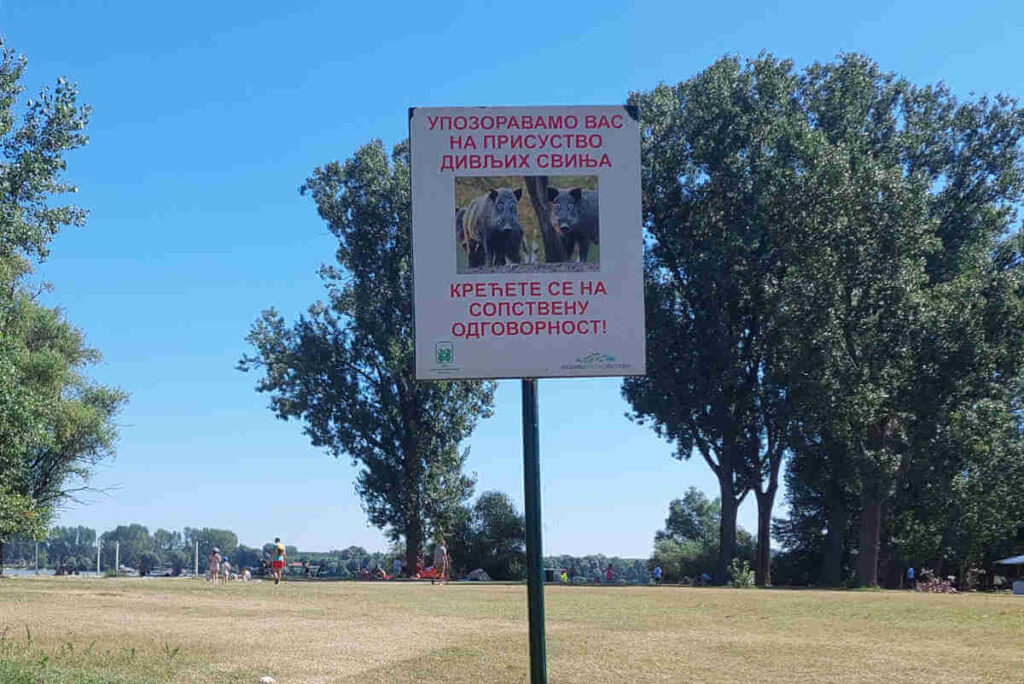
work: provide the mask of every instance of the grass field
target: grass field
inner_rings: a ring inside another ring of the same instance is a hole
[[[58,578],[0,580],[0,683],[49,683],[254,682],[268,674],[280,684],[343,682],[525,682],[528,678],[525,587],[521,586],[394,583],[233,583],[216,588],[203,581]],[[546,589],[549,681],[587,684],[653,682],[810,682],[959,683],[1024,681],[1024,598],[1005,595],[934,595],[893,592],[766,591],[661,587],[554,587]]]

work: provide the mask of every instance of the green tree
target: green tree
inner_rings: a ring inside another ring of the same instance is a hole
[[[161,556],[151,549],[142,553],[137,562],[136,567],[140,575],[143,576],[150,574],[159,569],[161,562]]]
[[[810,66],[802,77],[801,95],[809,119],[829,143],[811,163],[813,173],[832,192],[817,195],[818,232],[791,260],[786,291],[791,339],[800,340],[792,367],[794,397],[799,397],[802,423],[809,434],[827,435],[856,473],[859,489],[858,582],[877,585],[884,512],[899,483],[916,474],[924,486],[939,473],[956,471],[959,457],[944,446],[957,413],[983,400],[1006,402],[1021,369],[1021,322],[1018,227],[1014,207],[1021,200],[1023,111],[1007,98],[960,103],[943,86],[916,87],[859,55],[845,55],[832,64]]]
[[[695,487],[690,487],[682,499],[671,500],[664,528],[655,534],[655,546],[648,567],[662,566],[665,581],[674,582],[714,571],[719,554],[719,533],[721,525],[721,499],[709,500],[705,494]],[[736,529],[736,544],[730,563],[737,558],[749,562],[755,555],[755,541],[751,535],[740,527]]]
[[[773,573],[782,584],[838,586],[854,577],[852,562],[856,561],[856,548],[858,497],[858,483],[856,471],[852,467],[845,445],[818,439],[796,442],[793,448],[793,457],[788,461],[785,476],[789,516],[774,521],[773,532],[784,551],[773,559]]]
[[[721,517],[721,503],[719,499],[711,500],[698,488],[691,486],[682,499],[671,500],[669,507],[669,514],[665,524],[665,529],[656,533],[656,541],[662,539],[671,539],[678,542],[692,541],[707,549],[716,545],[718,537],[718,529]]]
[[[813,481],[829,489],[827,577],[836,581],[846,525],[838,518],[859,513],[857,575],[861,584],[876,585],[882,529],[897,529],[882,519],[897,486],[922,487],[935,472],[958,473],[965,457],[949,436],[957,417],[982,401],[1008,402],[1021,370],[1020,233],[1014,209],[1022,197],[1022,110],[1007,97],[960,103],[943,87],[918,88],[856,54],[794,74],[789,63],[764,55],[743,65],[734,59],[723,59],[687,83],[636,97],[646,115],[644,187],[646,224],[651,236],[646,264],[650,376],[623,384],[637,416],[677,443],[679,458],[700,452],[719,477],[723,506],[723,559],[737,502],[752,488],[759,501],[758,583],[767,581],[768,523],[781,458],[788,452],[827,453],[826,466]],[[854,510],[847,508],[847,486],[858,496]]]
[[[280,419],[302,419],[311,442],[338,457],[346,455],[361,467],[355,484],[371,523],[386,530],[391,539],[405,538],[407,567],[414,567],[429,531],[448,534],[459,504],[469,498],[473,482],[461,472],[467,453],[458,448],[480,418],[491,415],[494,383],[478,382],[417,383],[414,375],[410,233],[409,163],[407,142],[396,146],[390,161],[380,141],[365,145],[343,164],[334,162],[315,170],[300,189],[313,198],[321,217],[338,240],[337,265],[321,267],[329,301],[316,303],[291,326],[273,309],[264,311],[247,338],[257,353],[242,357],[240,369],[263,371],[256,389],[271,394],[271,408]]]
[[[73,563],[73,559],[92,556],[94,562],[97,535],[95,530],[83,526],[69,527],[55,526],[49,530],[46,542],[49,560],[53,565]],[[78,567],[76,562],[74,567]]]
[[[152,537],[154,549],[160,554],[169,554],[175,551],[185,551],[184,540],[181,533],[176,531],[170,531],[160,528],[153,533]]]
[[[1014,543],[1024,532],[1024,502],[1016,494],[1024,485],[1024,445],[1019,420],[1002,401],[984,400],[958,410],[952,418],[946,439],[935,446],[941,465],[949,467],[938,474],[917,472],[922,468],[935,467],[935,460],[908,459],[908,465],[897,481],[887,506],[887,518],[883,530],[883,546],[897,576],[907,566],[932,568],[941,576],[951,573],[964,579],[971,569],[983,569],[993,560],[1018,553],[1022,549]]]
[[[215,546],[219,548],[222,556],[226,555],[230,557],[235,553],[238,547],[237,535],[233,531],[210,528],[195,528],[185,527],[182,534],[186,550],[190,559],[195,551],[195,542],[199,543],[199,566],[201,574],[207,570],[207,557]]]
[[[160,552],[159,558],[165,562],[170,564],[172,575],[177,576],[181,574],[184,569],[189,567],[192,559],[183,549],[174,549],[166,552]]]
[[[480,567],[494,579],[508,580],[523,578],[525,568],[525,517],[517,511],[507,494],[496,491],[489,491],[481,494],[468,511],[448,545],[454,568],[467,572]]]
[[[13,490],[5,485],[0,485],[0,573],[3,573],[4,553],[4,543],[15,538],[39,539],[45,535],[45,520],[41,519],[34,500]]]
[[[649,237],[645,260],[648,376],[624,380],[623,393],[632,406],[635,421],[652,424],[658,433],[677,444],[676,458],[685,459],[698,452],[718,478],[721,502],[720,554],[715,572],[716,583],[725,583],[735,550],[736,511],[747,494],[753,490],[758,503],[758,585],[770,585],[770,524],[781,464],[788,449],[794,414],[787,383],[786,334],[778,315],[784,303],[779,285],[787,273],[788,257],[806,235],[809,215],[802,170],[806,147],[815,141],[796,95],[800,83],[791,62],[763,56],[744,65],[737,58],[723,58],[687,82],[631,97],[642,113],[642,178],[645,225]]]
[[[81,333],[66,321],[59,310],[43,307],[35,300],[38,290],[25,282],[33,262],[47,257],[49,240],[64,226],[84,224],[85,212],[76,206],[55,203],[56,199],[77,189],[63,179],[65,153],[87,143],[84,131],[91,109],[78,103],[77,87],[63,79],[28,102],[21,117],[14,112],[21,95],[26,59],[12,52],[0,38],[0,479],[5,485],[2,514],[17,518],[0,520],[0,530],[25,534],[47,522],[54,509],[82,490],[95,463],[112,455],[116,433],[112,420],[127,398],[121,391],[90,383],[81,372],[100,357],[84,345]]]
[[[91,107],[79,104],[77,86],[60,77],[53,90],[43,89],[38,96],[27,102],[24,115],[19,118],[14,111],[24,90],[21,83],[27,63],[26,58],[10,49],[0,36],[0,136],[3,162],[0,166],[0,258],[12,269],[11,259],[47,257],[49,240],[64,226],[83,226],[86,218],[85,210],[71,205],[52,205],[52,198],[77,191],[75,186],[61,179],[66,168],[65,153],[85,145],[87,140],[84,130],[91,113]]]
[[[243,545],[239,545],[232,557],[232,565],[240,569],[247,567],[254,568],[258,567],[262,554],[261,549],[253,548]]]
[[[119,554],[119,561],[122,566],[133,567],[141,570],[144,564],[142,559],[148,554],[157,554],[153,539],[144,525],[134,523],[129,525],[121,525],[101,535],[101,557],[103,565],[109,568],[114,566],[115,556]]]
[[[163,529],[158,529],[152,534],[153,549],[160,561],[170,564],[172,575],[178,576],[184,569],[190,565],[194,551],[186,548],[184,539],[181,533],[177,531],[170,531]]]

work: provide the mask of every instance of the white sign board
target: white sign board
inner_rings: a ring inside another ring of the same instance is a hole
[[[635,108],[619,106],[577,106],[573,107],[418,108],[410,109],[416,370],[418,379],[520,378],[643,375],[645,370],[639,129]]]

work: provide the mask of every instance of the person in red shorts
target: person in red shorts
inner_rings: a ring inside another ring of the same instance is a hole
[[[286,548],[278,536],[274,543],[275,547],[272,562],[272,572],[275,580],[275,584],[279,584],[282,578],[286,560]]]

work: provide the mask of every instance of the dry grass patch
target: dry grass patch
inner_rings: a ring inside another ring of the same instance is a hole
[[[0,665],[32,677],[11,682],[70,684],[157,682],[252,682],[269,673],[281,684],[305,684],[437,681],[452,682],[523,682],[528,678],[525,587],[494,585],[453,585],[442,587],[411,583],[234,583],[219,587],[188,580],[11,579],[0,582],[0,631],[7,629]],[[1019,681],[1024,668],[1024,599],[1005,595],[930,595],[893,592],[835,592],[556,586],[547,589],[548,661],[551,681],[596,684],[607,682],[884,682],[888,684]]]

